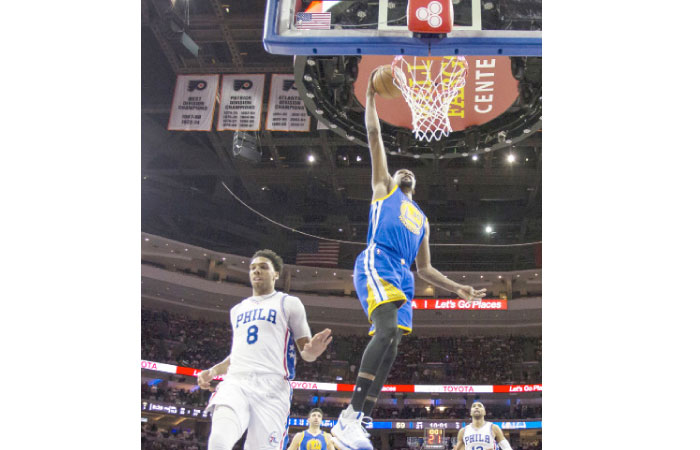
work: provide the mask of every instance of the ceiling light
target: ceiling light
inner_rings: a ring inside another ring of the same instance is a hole
[[[500,279],[503,277],[500,275],[497,277]]]
[[[492,232],[492,227],[488,225],[485,228],[485,232],[490,233]]]
[[[339,232],[343,232],[343,229],[341,228],[338,229]]]
[[[479,277],[482,279],[485,277],[482,275]]]
[[[145,241],[148,242],[149,240],[148,236],[147,238],[146,236]]]
[[[207,254],[205,253],[203,253],[203,256],[207,256]]]
[[[531,131],[531,130],[527,128],[522,131],[525,133],[530,133]]]
[[[222,261],[226,261],[226,258],[224,257],[223,256]]]
[[[474,154],[472,157],[473,162],[474,161],[477,161],[478,159],[478,155]]]
[[[515,156],[513,154],[509,154],[507,158],[507,160],[509,163],[513,163],[515,160]]]
[[[187,252],[189,250],[186,248],[183,250]]]
[[[307,160],[308,162],[313,163],[315,160],[315,156],[313,154],[309,154],[311,155],[308,155]]]
[[[359,154],[356,158],[357,163],[358,162],[362,161],[362,159],[360,155]]]
[[[334,272],[333,275],[336,276],[336,272]]]

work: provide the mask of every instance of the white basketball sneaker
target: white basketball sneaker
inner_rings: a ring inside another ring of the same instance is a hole
[[[332,426],[331,433],[334,437],[332,440],[336,446],[342,450],[373,450],[373,447],[368,437],[369,435],[362,425],[363,412],[355,412],[351,404],[346,409],[342,411],[335,426]]]

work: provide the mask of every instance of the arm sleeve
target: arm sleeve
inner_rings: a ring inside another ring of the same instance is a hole
[[[288,316],[288,320],[289,326],[293,334],[295,340],[305,337],[311,337],[311,331],[307,321],[305,309],[300,299],[289,295],[284,301],[285,303],[284,308]]]
[[[512,450],[512,448],[506,439],[501,440],[503,441],[498,442],[499,448],[503,450]]]

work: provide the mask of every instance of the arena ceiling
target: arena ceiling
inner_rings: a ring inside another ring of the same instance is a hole
[[[273,220],[299,230],[324,237],[360,242],[365,240],[371,192],[368,148],[349,142],[329,130],[296,133],[261,131],[253,134],[263,159],[258,164],[232,155],[233,132],[173,132],[166,130],[176,75],[188,73],[293,73],[293,57],[267,54],[262,45],[265,0],[141,0],[142,45],[142,108],[142,231],[222,252],[249,254],[261,247],[275,248],[291,263],[300,237],[264,219],[231,196],[222,182],[251,208]],[[406,166],[416,173],[418,183],[415,198],[431,221],[431,243],[504,245],[541,241],[541,154],[541,131],[507,149],[485,153],[475,162],[471,158],[414,160],[388,154],[390,171]],[[436,267],[454,270],[518,270],[537,266],[532,245],[507,247],[433,247],[433,261]],[[348,269],[362,246],[342,244],[339,265]],[[199,46],[197,57],[180,43],[182,30]],[[305,158],[312,152],[317,160],[310,165]],[[510,152],[517,156],[513,164],[505,160]],[[485,233],[486,224],[494,228],[492,233]]]

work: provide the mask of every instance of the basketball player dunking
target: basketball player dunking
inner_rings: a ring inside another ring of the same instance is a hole
[[[504,450],[512,450],[500,427],[484,420],[485,414],[485,410],[484,405],[480,402],[473,402],[470,413],[472,420],[470,424],[460,430],[458,434],[458,443],[453,450],[494,450],[497,443],[499,449]]]
[[[288,450],[335,450],[329,434],[321,430],[320,426],[323,419],[323,411],[319,408],[313,408],[310,412],[308,417],[309,425],[308,429],[302,432],[296,434],[289,447]]]
[[[481,299],[485,294],[485,289],[479,290],[452,281],[431,266],[429,240],[430,229],[426,217],[412,198],[416,183],[415,175],[408,169],[399,169],[393,176],[389,174],[374,97],[376,92],[374,86],[369,81],[367,92],[365,120],[372,165],[372,199],[366,249],[357,257],[354,270],[354,283],[359,299],[371,325],[369,334],[373,336],[363,354],[350,405],[342,412],[337,423],[331,430],[336,446],[344,450],[371,450],[372,446],[362,425],[364,419],[368,419],[393,364],[402,334],[409,334],[412,329],[412,301],[414,292],[414,279],[410,269],[415,259],[418,275],[432,285],[455,293],[465,300]]]
[[[198,383],[201,388],[211,390],[211,382],[215,376],[226,375],[211,397],[206,410],[213,411],[211,432],[208,443],[208,450],[231,450],[247,428],[248,432],[244,450],[285,449],[288,442],[287,427],[292,391],[289,380],[293,379],[296,360],[294,342],[299,347],[301,358],[310,363],[323,353],[332,339],[330,329],[323,330],[312,338],[304,307],[299,299],[274,290],[275,281],[279,278],[283,264],[282,259],[271,250],[260,250],[254,254],[249,267],[249,276],[254,295],[245,299],[231,309],[230,315],[233,331],[231,355],[222,362],[198,374]]]

